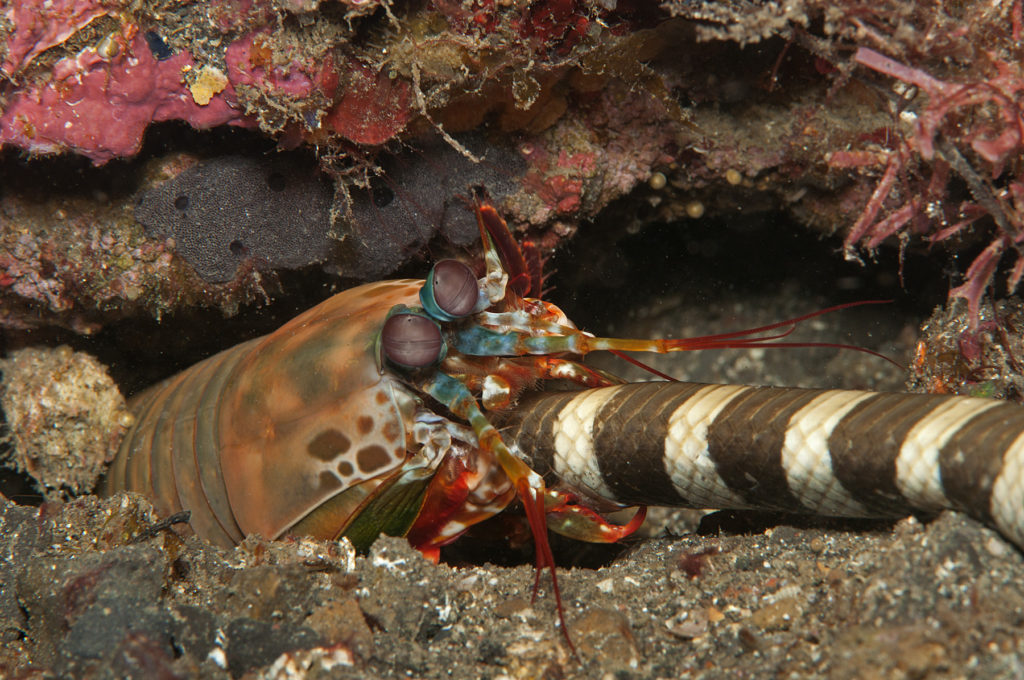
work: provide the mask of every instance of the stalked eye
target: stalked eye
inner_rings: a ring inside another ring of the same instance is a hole
[[[432,320],[422,315],[410,313],[400,313],[389,316],[381,332],[381,345],[384,356],[393,363],[408,368],[423,368],[434,364],[444,358],[446,351],[439,326]]]
[[[420,293],[420,298],[425,310],[433,317],[443,321],[451,321],[468,316],[473,311],[479,298],[479,287],[475,276],[469,266],[457,260],[448,259],[437,262],[432,269]]]

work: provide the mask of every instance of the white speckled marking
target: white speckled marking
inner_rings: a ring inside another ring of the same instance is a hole
[[[936,511],[948,506],[942,485],[938,460],[939,452],[952,436],[972,418],[1000,404],[994,400],[975,398],[956,398],[942,401],[929,413],[915,424],[907,434],[896,461],[896,484],[902,494],[919,510]]]
[[[595,417],[602,407],[620,387],[616,386],[583,391],[560,410],[553,426],[555,448],[554,471],[559,477],[607,499],[615,499],[614,495],[604,482],[594,451],[593,431]]]
[[[831,390],[823,393],[795,413],[788,422],[781,458],[789,488],[805,507],[814,512],[842,516],[863,516],[868,514],[865,508],[844,489],[833,471],[828,441],[835,427],[854,407],[874,395],[868,392],[844,390]]]
[[[997,528],[1019,546],[1024,545],[1024,433],[1015,439],[1008,449],[1003,458],[1001,471],[994,483],[990,503],[990,511]]]
[[[743,508],[749,505],[743,498],[731,490],[718,474],[714,463],[709,456],[708,435],[709,427],[721,411],[738,396],[754,388],[740,385],[709,385],[702,388],[676,409],[670,416],[665,444],[665,469],[678,493],[696,507],[718,507]]]

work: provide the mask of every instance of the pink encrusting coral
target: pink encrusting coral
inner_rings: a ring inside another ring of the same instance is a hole
[[[277,65],[261,54],[269,50],[264,44],[267,38],[268,31],[264,30],[245,36],[229,45],[225,53],[225,59],[228,69],[227,77],[234,86],[243,85],[273,91],[291,97],[300,98],[309,96],[317,87],[316,82],[324,79],[328,62],[322,62],[318,65],[311,65],[308,72],[296,61],[292,61],[286,65]]]
[[[61,44],[81,29],[122,4],[119,0],[18,0],[6,4],[5,20],[16,29],[6,43],[6,55],[0,67],[0,72],[9,77],[21,70],[36,56],[53,47]]]
[[[17,3],[5,16],[15,29],[0,46],[7,83],[0,87],[0,145],[10,145],[40,154],[70,152],[86,156],[98,164],[137,153],[148,125],[155,122],[181,120],[200,130],[226,124],[280,130],[284,123],[298,123],[304,134],[322,140],[323,130],[358,144],[380,145],[404,130],[415,110],[408,82],[393,79],[353,57],[334,58],[327,45],[319,58],[287,57],[289,46],[272,43],[269,29],[259,28],[223,45],[223,66],[208,55],[201,62],[187,49],[172,50],[157,37],[120,17],[118,30],[47,67],[31,60],[51,48],[66,48],[89,23],[114,11],[116,4],[108,1],[95,3],[67,2],[42,7],[41,3]],[[28,68],[36,69],[31,77],[15,77]],[[150,42],[161,44],[164,54]]]
[[[153,56],[142,35],[135,35],[125,53],[109,60],[90,47],[55,64],[49,82],[17,91],[0,114],[0,144],[10,144],[35,153],[74,152],[101,163],[138,152],[145,130],[152,122],[183,120],[199,130],[225,124],[256,128],[257,120],[243,112],[237,101],[236,87],[250,87],[264,96],[297,101],[319,91],[330,105],[331,96],[338,98],[323,115],[324,128],[358,144],[383,144],[403,130],[413,114],[411,90],[405,81],[394,82],[357,62],[347,64],[343,88],[329,58],[308,72],[296,62],[286,66],[265,66],[252,56],[254,35],[245,36],[226,49],[228,73],[214,90],[203,95],[186,81],[185,74],[198,68],[191,55],[182,51],[162,61]],[[315,108],[305,122],[310,129],[317,128],[319,116]]]
[[[379,145],[394,137],[404,129],[413,115],[412,90],[407,82],[400,80],[391,80],[385,72],[378,73],[357,62],[351,62],[346,72],[348,82],[337,102],[327,113],[323,123],[324,127],[343,136],[347,139],[358,144]]]
[[[35,153],[75,152],[100,163],[136,153],[141,145],[145,129],[154,121],[185,120],[198,129],[227,124],[253,126],[233,105],[234,93],[230,83],[204,106],[197,103],[183,81],[183,71],[195,66],[190,54],[183,52],[161,61],[154,57],[143,36],[136,33],[124,50],[108,60],[91,48],[86,48],[76,56],[62,59],[54,65],[50,79],[41,85],[22,89],[13,94],[0,115],[0,144],[11,144]]]

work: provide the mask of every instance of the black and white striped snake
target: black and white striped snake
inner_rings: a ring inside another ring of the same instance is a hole
[[[580,493],[621,504],[730,509],[753,508],[842,517],[900,517],[916,512],[956,509],[990,525],[1024,548],[1024,408],[1014,404],[972,397],[687,383],[649,382],[570,392],[548,392],[526,398],[505,422],[502,435],[528,463],[552,483],[559,482]]]

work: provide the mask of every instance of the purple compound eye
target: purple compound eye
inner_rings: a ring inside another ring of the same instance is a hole
[[[435,305],[445,313],[439,317],[443,320],[453,320],[468,316],[476,306],[479,296],[479,289],[477,280],[469,266],[457,260],[447,259],[436,263],[432,269],[429,279],[429,293]],[[428,313],[431,312],[431,306],[424,300]]]
[[[381,332],[381,344],[384,356],[397,365],[410,368],[422,368],[435,364],[443,358],[446,352],[440,329],[437,323],[422,315],[409,313],[399,313],[388,318]]]

